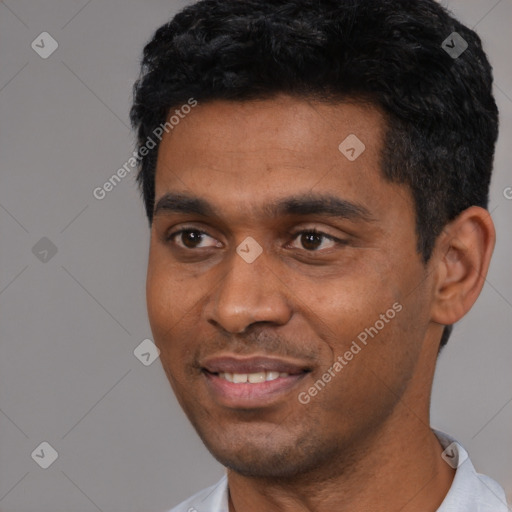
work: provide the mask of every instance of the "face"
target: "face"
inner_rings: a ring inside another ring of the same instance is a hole
[[[385,181],[378,166],[385,125],[377,109],[349,103],[325,104],[280,96],[271,100],[244,102],[217,101],[198,105],[162,140],[157,162],[154,221],[152,226],[147,285],[148,312],[154,339],[161,351],[161,361],[178,400],[207,447],[222,464],[248,476],[291,476],[349,459],[351,450],[373,435],[392,417],[395,406],[413,384],[429,322],[430,283],[427,272],[416,249],[415,218],[412,197],[407,188]],[[364,152],[352,137],[343,152],[337,147],[352,133],[364,144]]]

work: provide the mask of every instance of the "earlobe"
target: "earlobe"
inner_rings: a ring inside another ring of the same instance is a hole
[[[465,210],[456,218],[447,225],[437,241],[435,250],[437,254],[436,265],[436,278],[432,311],[432,321],[448,326],[458,321],[470,310],[481,291],[485,281],[495,243],[495,231],[493,222],[488,211],[482,208],[474,206]]]

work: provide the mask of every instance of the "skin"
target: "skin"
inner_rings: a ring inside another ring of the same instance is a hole
[[[451,485],[455,471],[440,458],[443,450],[429,426],[430,393],[443,324],[455,323],[470,309],[482,288],[494,244],[494,227],[487,211],[473,206],[447,225],[437,240],[434,252],[426,266],[416,248],[414,203],[408,187],[386,182],[378,166],[386,122],[377,108],[354,103],[325,104],[281,95],[269,100],[241,102],[216,101],[198,105],[161,141],[156,174],[155,205],[169,191],[206,199],[218,213],[214,217],[159,209],[152,224],[147,283],[147,302],[150,323],[165,371],[179,402],[208,449],[228,470],[230,512],[275,511],[436,511]],[[310,369],[297,386],[279,400],[252,408],[229,407],[212,394],[200,365],[209,356],[228,354],[277,356],[301,362]],[[346,219],[316,214],[267,216],[261,207],[270,201],[307,193],[328,193],[363,206],[369,215],[364,219]],[[307,391],[350,347],[353,340],[397,302],[403,307],[307,405],[297,400],[298,392]],[[355,161],[348,161],[337,146],[350,134],[355,134],[367,147]],[[264,251],[253,263],[247,263],[235,250],[250,235]],[[339,244],[321,237],[312,241],[297,233],[312,228],[346,242]],[[183,228],[203,231],[203,239],[189,232],[165,238]]]

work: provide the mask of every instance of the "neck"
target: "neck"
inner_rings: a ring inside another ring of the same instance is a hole
[[[365,512],[375,509],[377,503],[380,510],[399,510],[403,512],[434,512],[439,508],[451,485],[455,472],[441,457],[443,449],[429,425],[428,409],[426,415],[410,409],[406,404],[415,402],[407,400],[399,404],[387,423],[379,431],[351,445],[350,452],[335,453],[329,462],[309,473],[284,480],[246,477],[228,470],[228,478],[230,493],[229,512],[254,512],[264,510],[268,512],[320,512],[334,510],[341,512]]]

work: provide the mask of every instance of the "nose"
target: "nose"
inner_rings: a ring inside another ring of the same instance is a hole
[[[276,272],[269,267],[268,260],[264,251],[256,260],[251,263],[246,262],[239,254],[233,253],[227,263],[229,267],[225,276],[211,295],[208,303],[205,308],[207,320],[214,325],[234,334],[239,334],[246,330],[253,323],[262,322],[283,325],[288,322],[292,314],[292,309],[286,293],[287,289],[286,285]]]

